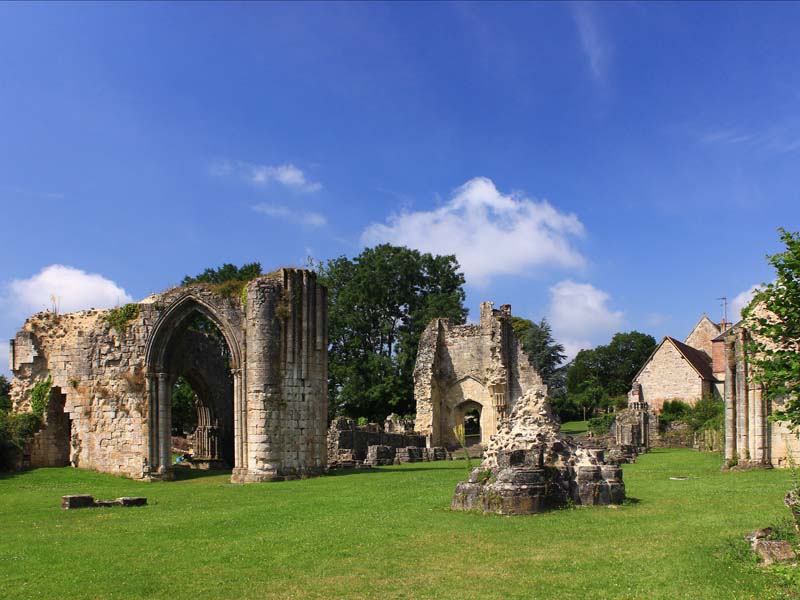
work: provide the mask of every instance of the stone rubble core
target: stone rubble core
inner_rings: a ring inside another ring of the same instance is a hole
[[[474,510],[505,515],[533,514],[572,503],[585,506],[619,504],[626,498],[621,467],[605,463],[602,451],[585,449],[570,440],[559,438],[559,427],[552,414],[548,398],[541,390],[532,389],[527,391],[517,402],[509,417],[501,421],[497,433],[490,440],[483,462],[470,473],[469,481],[457,484],[451,506],[455,510]]]
[[[96,500],[90,495],[69,495],[62,496],[61,505],[62,509],[66,510],[84,508],[93,508],[119,506],[126,507],[143,506],[147,505],[147,499],[144,497],[121,497],[111,501]]]
[[[91,310],[62,315],[46,311],[30,317],[10,344],[10,366],[13,376],[11,394],[15,412],[31,411],[31,389],[51,377],[52,388],[44,416],[44,424],[27,453],[30,467],[68,465],[145,480],[161,480],[173,478],[171,395],[178,376],[186,377],[198,397],[198,426],[193,435],[197,459],[213,464],[221,460],[233,469],[232,480],[237,483],[267,481],[318,475],[326,470],[327,380],[327,290],[317,282],[313,271],[283,268],[245,283],[241,293],[226,293],[219,286],[200,284],[178,287],[151,296],[136,304],[128,322],[114,327],[109,321],[110,310]],[[201,322],[216,330],[212,335],[192,324]]]

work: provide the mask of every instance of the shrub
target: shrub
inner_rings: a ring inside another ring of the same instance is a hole
[[[674,422],[681,421],[685,421],[692,411],[692,407],[688,404],[680,400],[667,400],[663,405],[659,417],[659,425],[663,432],[668,426]]]
[[[103,317],[106,323],[116,331],[119,335],[123,335],[126,331],[129,322],[138,317],[139,313],[139,305],[134,303],[130,303],[109,310]]]
[[[52,386],[52,379],[50,375],[46,379],[40,380],[35,383],[30,392],[31,412],[41,418],[44,415],[49,399]]]
[[[588,430],[597,435],[604,435],[608,433],[617,416],[611,412],[600,416],[592,418],[588,420]]]
[[[0,410],[0,469],[3,470],[15,468],[19,456],[28,442],[32,440],[34,435],[42,425],[41,417],[32,413],[22,413],[12,414]]]

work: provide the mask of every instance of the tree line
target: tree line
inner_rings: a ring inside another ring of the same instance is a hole
[[[317,263],[309,261],[322,283],[327,286],[329,299],[329,416],[343,415],[380,422],[391,412],[407,415],[414,413],[413,374],[419,340],[424,329],[432,319],[444,318],[457,325],[465,322],[468,312],[465,306],[464,277],[455,256],[424,253],[411,249],[384,244],[363,251],[353,258],[344,256]],[[566,365],[563,345],[554,339],[550,325],[545,318],[538,322],[513,316],[512,327],[528,357],[547,385],[554,409],[563,421],[587,418],[623,404],[633,377],[656,346],[654,338],[636,331],[616,334],[608,345],[582,351]],[[183,279],[184,284],[209,283],[227,290],[226,285],[242,285],[262,272],[260,263],[252,263],[239,267],[229,264]],[[187,399],[192,397],[185,385],[180,390]]]

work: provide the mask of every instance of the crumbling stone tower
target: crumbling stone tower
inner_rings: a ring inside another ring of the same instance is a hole
[[[414,374],[416,409],[415,431],[430,437],[431,446],[458,444],[451,428],[464,422],[467,411],[480,412],[481,443],[485,446],[496,431],[502,418],[510,413],[518,399],[528,390],[546,394],[546,387],[525,354],[513,331],[510,305],[503,305],[496,311],[491,301],[480,304],[480,322],[476,325],[471,324],[454,326],[445,319],[437,319],[428,324],[421,337]]]
[[[197,285],[175,288],[125,307],[128,317],[123,323],[108,318],[114,311],[91,310],[67,315],[40,313],[29,318],[11,343],[12,397],[16,411],[30,410],[30,392],[36,383],[50,377],[53,385],[45,415],[45,426],[38,434],[31,451],[31,465],[40,466],[67,464],[147,480],[171,478],[171,392],[177,377],[183,375],[192,382],[200,403],[198,438],[211,459],[225,457],[219,450],[228,435],[231,441],[228,461],[233,469],[233,482],[255,482],[318,474],[326,467],[327,381],[327,293],[311,271],[285,268],[248,282],[239,293],[232,294],[217,286]],[[206,343],[190,325],[199,316],[218,330],[226,350],[224,358],[202,350]]]

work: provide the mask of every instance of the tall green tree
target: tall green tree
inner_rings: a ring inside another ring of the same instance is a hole
[[[11,411],[10,388],[10,383],[4,375],[0,375],[0,411]]]
[[[609,344],[592,349],[580,350],[566,370],[566,391],[571,402],[585,410],[587,415],[606,409],[614,403],[614,399],[625,395],[630,388],[633,378],[656,347],[656,341],[652,336],[635,331],[615,334]]]
[[[770,400],[783,400],[783,408],[775,412],[775,418],[786,421],[794,431],[800,431],[800,234],[779,229],[781,241],[785,244],[785,251],[769,256],[768,260],[777,273],[773,283],[765,284],[743,313],[749,324],[753,340],[750,350],[753,377],[765,385],[767,395]],[[755,309],[761,305],[768,313]]]
[[[318,265],[320,280],[328,287],[329,303],[329,396],[332,413],[381,421],[389,412],[408,413],[414,411],[413,372],[420,336],[426,325],[434,318],[448,318],[454,323],[463,323],[468,312],[464,307],[464,279],[455,256],[435,256],[406,248],[386,244],[366,249],[353,260],[343,256]]]

